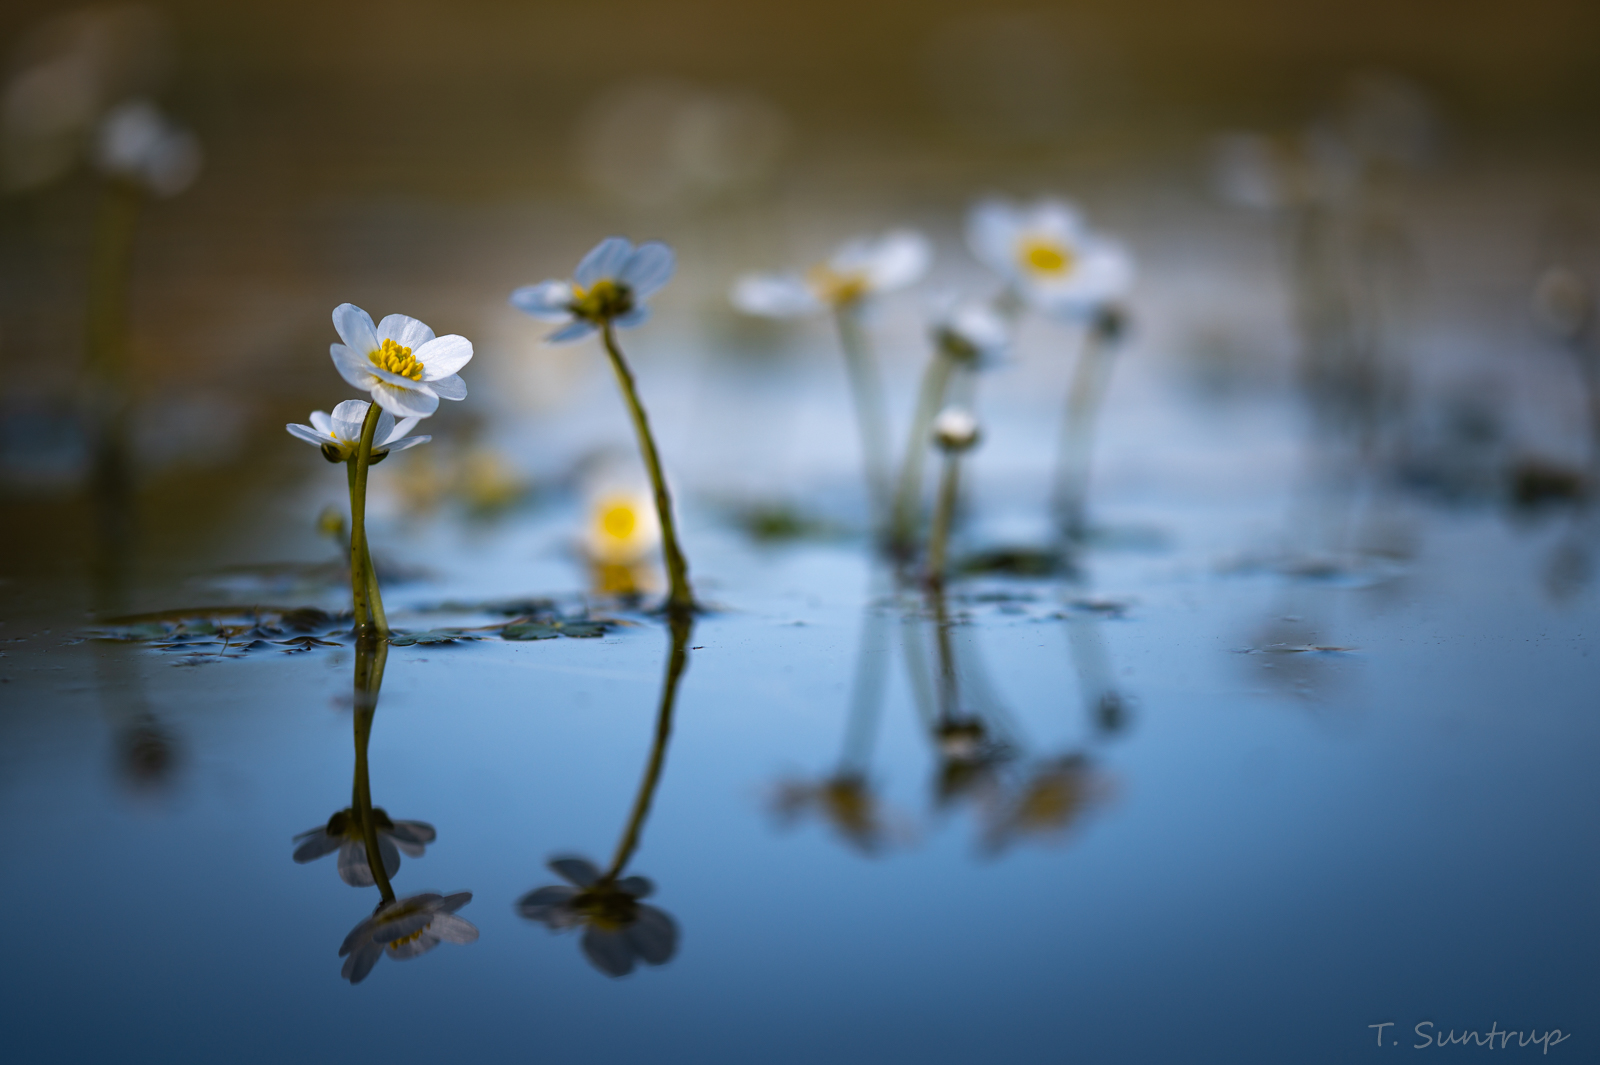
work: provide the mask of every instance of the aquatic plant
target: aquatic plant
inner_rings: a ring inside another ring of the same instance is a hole
[[[618,344],[615,330],[640,324],[649,316],[645,301],[669,281],[676,267],[673,250],[662,242],[647,242],[636,247],[624,237],[607,237],[581,259],[572,280],[549,280],[515,290],[510,297],[511,304],[538,320],[563,324],[545,340],[550,343],[568,343],[598,332],[630,414],[643,461],[652,485],[669,588],[665,609],[670,614],[687,615],[697,608],[688,577],[688,565],[679,543],[672,501],[648,418],[639,396],[632,372]]]
[[[828,260],[812,267],[805,273],[752,274],[739,278],[731,292],[732,303],[744,313],[775,318],[789,318],[832,312],[852,385],[870,503],[874,510],[874,523],[884,523],[890,503],[890,463],[882,387],[876,363],[863,328],[862,313],[875,296],[906,287],[923,277],[933,256],[927,238],[912,230],[900,229],[875,237],[856,238],[841,245]]]
[[[442,942],[471,943],[479,938],[478,928],[454,913],[472,900],[472,892],[459,892],[447,896],[427,892],[383,902],[375,913],[355,926],[341,945],[339,955],[346,958],[340,975],[353,984],[361,982],[385,953],[397,961],[417,957],[430,951]]]
[[[926,576],[927,583],[934,588],[941,588],[946,576],[948,541],[959,489],[959,457],[978,443],[981,435],[978,423],[971,413],[961,408],[951,407],[941,411],[934,420],[932,437],[934,443],[944,455],[944,464],[930,530]]]
[[[338,851],[337,868],[340,878],[353,887],[372,887],[377,883],[367,858],[365,828],[355,806],[334,813],[326,824],[299,834],[293,838],[297,846],[292,857],[297,864],[306,864]],[[392,878],[401,866],[401,853],[414,858],[423,857],[426,845],[436,839],[436,829],[424,822],[407,820],[393,821],[382,808],[373,807],[371,813],[385,875]]]

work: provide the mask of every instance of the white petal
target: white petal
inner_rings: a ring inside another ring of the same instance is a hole
[[[333,422],[328,413],[321,411],[313,411],[310,416],[311,427],[324,434],[331,434]]]
[[[374,441],[381,441],[389,438],[394,435],[393,431],[395,424],[394,416],[387,410],[380,412],[374,432]]]
[[[1082,218],[1076,207],[1067,201],[1058,199],[1046,199],[1038,202],[1027,211],[1023,219],[1023,228],[1027,231],[1050,236],[1070,245],[1075,244],[1085,236]]]
[[[462,944],[474,942],[479,938],[479,931],[473,924],[455,914],[441,913],[434,918],[430,931],[443,941]]]
[[[649,307],[641,305],[635,307],[626,313],[613,319],[613,324],[619,328],[630,328],[640,325],[649,318],[651,312]]]
[[[1016,211],[1008,203],[995,199],[986,199],[975,205],[968,214],[967,243],[975,257],[986,266],[1007,277],[1013,276],[1017,267],[1013,260],[1013,250],[1021,223]]]
[[[413,350],[413,357],[424,365],[424,380],[431,381],[454,375],[472,359],[474,353],[472,344],[462,336],[451,334],[431,340],[427,343]]]
[[[642,244],[635,250],[620,270],[619,280],[629,286],[636,300],[643,300],[657,291],[669,281],[675,269],[675,255],[671,247],[661,242],[653,241]]]
[[[587,336],[591,333],[596,331],[596,327],[589,321],[580,319],[573,321],[568,325],[545,338],[545,343],[552,344],[559,344],[572,342]]]
[[[376,382],[371,394],[382,407],[402,417],[429,417],[437,410],[439,399],[431,390],[424,391],[422,387],[408,388],[398,387],[385,382]]]
[[[317,446],[332,442],[327,434],[321,433],[309,426],[291,423],[286,426],[287,431],[297,438]]]
[[[384,448],[391,452],[398,452],[431,441],[431,435],[423,435],[419,436],[407,437],[385,444]]]
[[[570,283],[558,280],[548,280],[538,284],[519,287],[510,296],[511,304],[536,319],[547,321],[566,321],[571,317],[569,307],[573,300],[573,291]]]
[[[333,323],[344,344],[362,356],[380,347],[376,330],[370,317],[365,311],[347,302],[333,311]]]
[[[870,287],[873,291],[884,292],[906,287],[916,282],[924,275],[931,261],[932,251],[928,240],[921,234],[912,230],[898,230],[885,235],[875,246],[866,270]]]
[[[377,326],[377,335],[379,339],[392,339],[400,346],[411,348],[413,352],[435,339],[434,331],[419,320],[400,314],[387,315]]]
[[[458,375],[453,374],[439,379],[427,379],[428,386],[440,399],[457,400],[464,400],[467,395],[467,388],[463,379]]]
[[[747,314],[783,318],[801,316],[819,311],[822,305],[810,288],[797,275],[746,275],[737,281],[729,296],[735,307]]]
[[[621,269],[633,252],[633,245],[624,237],[609,237],[597,244],[581,261],[574,274],[576,284],[586,289],[590,287],[597,281],[604,278],[617,279]]]
[[[370,365],[369,373],[379,382],[402,388],[415,388],[427,384],[374,365]]]
[[[340,375],[352,386],[363,391],[369,391],[378,381],[373,372],[374,368],[367,356],[357,354],[344,344],[333,344],[330,348],[330,353]]]
[[[365,417],[370,404],[367,400],[344,400],[333,409],[331,421],[335,423],[342,422],[353,423],[359,426]]]
[[[414,417],[408,417],[395,424],[391,432],[384,436],[378,438],[385,446],[404,437],[413,430],[421,419]]]

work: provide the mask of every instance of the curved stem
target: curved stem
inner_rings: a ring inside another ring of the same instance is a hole
[[[632,373],[617,343],[612,325],[608,320],[602,325],[601,334],[604,347],[609,357],[633,423],[641,455],[651,480],[662,537],[663,558],[669,580],[669,594],[665,605],[668,613],[687,615],[695,609],[695,603],[689,580],[687,563],[679,544],[671,499],[646,413],[639,399]]]
[[[660,778],[670,737],[677,690],[687,664],[688,641],[692,631],[692,620],[686,613],[670,617],[671,644],[657,717],[656,731],[649,760],[627,824],[610,866],[601,880],[611,881],[619,877],[635,851]]]
[[[959,489],[959,457],[954,451],[945,455],[940,487],[933,516],[929,542],[926,577],[930,586],[937,590],[943,587],[947,562],[948,540]]]
[[[352,464],[352,474],[350,478],[351,512],[351,574],[355,629],[357,636],[372,634],[387,636],[389,630],[383,609],[380,592],[368,550],[365,528],[365,509],[368,469],[370,464],[372,445],[381,409],[376,402],[370,402],[363,422],[360,440]]]
[[[921,504],[924,457],[929,446],[930,429],[948,390],[953,361],[940,347],[935,353],[924,373],[897,484],[889,532],[889,548],[897,557],[910,556],[915,545],[917,520]]]
[[[863,454],[863,463],[874,526],[881,531],[890,499],[890,461],[885,426],[883,393],[876,364],[861,327],[858,304],[844,303],[835,307],[835,321],[851,384]]]
[[[380,636],[369,634],[358,638],[355,670],[354,705],[355,765],[352,802],[362,834],[369,867],[384,902],[393,902],[396,897],[387,874],[379,846],[371,796],[367,752],[388,650],[388,642]]]

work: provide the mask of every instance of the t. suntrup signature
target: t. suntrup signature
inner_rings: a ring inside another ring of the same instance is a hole
[[[1500,1030],[1496,1021],[1487,1031],[1465,1030],[1459,1034],[1452,1028],[1447,1035],[1439,1032],[1433,1021],[1421,1021],[1413,1027],[1419,1041],[1411,1044],[1413,1049],[1440,1048],[1453,1045],[1496,1047],[1495,1039],[1499,1040],[1498,1048],[1503,1049],[1509,1046],[1512,1038],[1518,1039],[1517,1047],[1540,1046],[1542,1054],[1547,1054],[1550,1048],[1572,1037],[1571,1033],[1564,1033],[1559,1029],[1550,1029],[1541,1035],[1531,1028],[1525,1032],[1518,1030]],[[1395,1022],[1384,1022],[1367,1026],[1376,1030],[1377,1045],[1385,1046],[1384,1036],[1386,1028],[1395,1026]],[[1393,1037],[1387,1045],[1399,1046],[1399,1039]]]

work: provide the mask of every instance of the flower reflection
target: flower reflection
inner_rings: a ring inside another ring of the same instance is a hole
[[[339,956],[347,957],[340,974],[352,984],[361,983],[385,953],[398,961],[417,957],[434,949],[440,942],[471,943],[479,938],[478,928],[454,913],[473,899],[471,892],[461,892],[445,896],[429,892],[383,902],[375,913],[358,924],[349,934],[340,948]]]
[[[376,883],[368,862],[365,838],[357,810],[348,807],[333,815],[326,824],[295,836],[296,849],[293,856],[297,864],[305,864],[338,850],[338,872],[343,882],[356,887],[371,887]],[[373,807],[372,817],[386,877],[394,877],[401,864],[401,853],[413,858],[423,857],[426,845],[436,839],[436,830],[428,823],[407,820],[393,821],[381,807]]]
[[[1067,317],[1089,314],[1105,304],[1119,302],[1133,284],[1133,262],[1121,244],[1090,231],[1075,208],[1062,200],[1046,199],[1024,207],[993,198],[976,204],[968,218],[968,244],[977,258],[1007,281],[1015,294],[1037,310]]]
[[[661,909],[638,901],[654,893],[654,885],[645,877],[608,878],[589,860],[571,857],[552,860],[548,866],[570,884],[546,886],[528,893],[517,904],[519,914],[558,932],[583,927],[582,950],[594,967],[612,978],[630,974],[639,960],[652,966],[665,964],[676,952],[679,932],[675,921]]]
[[[1059,840],[1080,822],[1109,793],[1109,781],[1099,773],[1084,754],[1073,752],[1038,766],[1007,801],[996,804],[984,835],[984,847],[995,853],[1022,839]]]
[[[883,805],[870,779],[860,774],[844,770],[815,783],[801,780],[790,780],[779,783],[773,803],[774,811],[782,823],[791,823],[808,811],[814,811],[835,830],[844,841],[863,854],[871,855],[880,853],[888,842],[890,833],[885,823]]]

